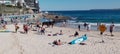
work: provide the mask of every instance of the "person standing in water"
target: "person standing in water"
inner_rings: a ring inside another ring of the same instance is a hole
[[[78,29],[80,32],[80,25],[78,25]]]
[[[84,29],[86,29],[87,25],[86,21],[83,25],[84,25]]]
[[[87,31],[90,31],[91,25],[89,24],[87,24]]]

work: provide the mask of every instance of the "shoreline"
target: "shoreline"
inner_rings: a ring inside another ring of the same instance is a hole
[[[66,27],[71,28],[78,29],[78,25],[82,26],[81,27],[81,30],[87,30],[85,29],[84,28],[83,24],[85,23],[79,23],[73,24],[75,23],[68,23],[70,22],[66,23]],[[98,23],[91,24],[92,23],[87,23],[90,24],[90,29],[92,31],[100,31],[96,28],[98,27],[97,24]],[[120,26],[115,24],[114,23],[115,27],[113,31],[114,32],[120,32]],[[110,24],[106,24],[108,25],[104,24],[106,25],[107,29],[106,32],[109,32],[109,28]],[[61,27],[62,25],[62,21],[61,23],[57,23],[56,26]]]

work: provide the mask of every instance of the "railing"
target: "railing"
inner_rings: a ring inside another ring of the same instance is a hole
[[[13,15],[5,16],[1,17],[5,20],[3,21],[11,22],[11,20],[16,20],[17,18],[18,21],[23,23],[28,21],[31,22],[35,22],[39,20],[39,18],[42,18],[37,15],[39,14],[22,14],[20,15]]]

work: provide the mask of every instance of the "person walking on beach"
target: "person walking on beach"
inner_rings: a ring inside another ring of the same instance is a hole
[[[16,34],[19,28],[18,24],[15,24],[15,32]]]
[[[43,33],[45,36],[45,28],[41,27],[41,32],[40,30],[42,36]]]
[[[66,22],[64,20],[63,25],[63,27],[66,27]]]
[[[3,23],[3,29],[6,29],[6,24]]]
[[[42,27],[40,27],[40,22],[36,22],[36,30],[40,30],[38,29]]]
[[[4,22],[4,19],[2,18],[1,17],[0,21],[3,25]]]
[[[80,32],[80,25],[78,25],[78,29]]]
[[[13,23],[13,18],[9,19],[11,20],[11,23]]]
[[[16,23],[14,24],[18,24],[19,22],[18,18],[16,17],[14,22]]]
[[[87,31],[90,31],[91,25],[89,24],[87,24]]]
[[[86,29],[87,25],[86,21],[84,24],[84,29]]]
[[[28,31],[28,25],[25,24],[23,25],[24,33],[26,33],[27,35]]]
[[[111,34],[111,36],[115,36],[112,34],[114,28],[114,24],[113,21],[109,28],[109,30]]]

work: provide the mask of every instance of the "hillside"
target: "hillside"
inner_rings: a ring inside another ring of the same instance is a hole
[[[19,11],[20,9],[18,7],[7,5],[8,6],[4,5],[0,5],[0,13],[14,13]]]

